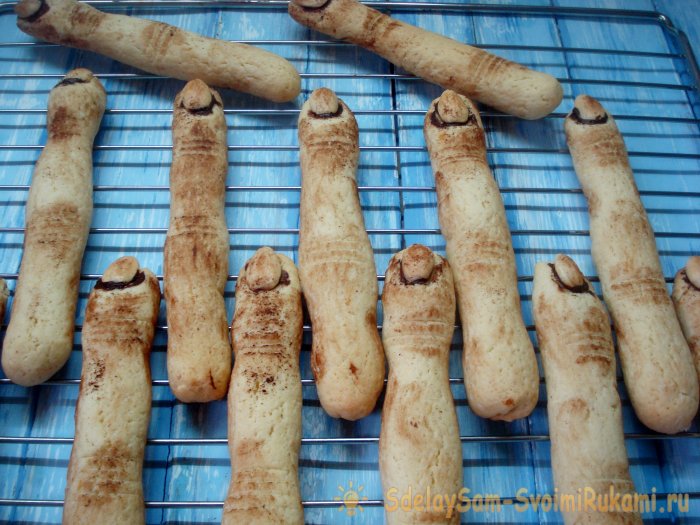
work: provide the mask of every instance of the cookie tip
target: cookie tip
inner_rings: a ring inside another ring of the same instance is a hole
[[[583,121],[592,122],[602,121],[603,119],[607,119],[607,114],[605,108],[594,98],[588,95],[583,94],[576,97],[574,104],[574,109]]]
[[[414,244],[405,250],[401,259],[401,272],[404,280],[410,284],[429,280],[433,271],[435,264],[433,253],[430,249],[423,245],[419,244]]]
[[[200,79],[195,79],[188,82],[183,89],[181,93],[182,106],[189,111],[201,110],[210,107],[213,101],[213,95],[208,85]]]
[[[309,107],[312,112],[318,116],[333,115],[338,112],[340,105],[337,95],[330,89],[324,87],[314,90],[309,97]]]
[[[280,282],[282,275],[282,267],[280,259],[271,247],[262,247],[253,255],[246,265],[246,281],[250,289],[256,292],[261,291],[268,291],[274,289]]]
[[[700,256],[695,255],[690,257],[687,262],[685,270],[686,270],[686,275],[691,284],[697,288],[700,288]]]
[[[291,2],[305,8],[319,8],[326,4],[328,0],[291,0]]]
[[[450,124],[462,124],[467,123],[472,112],[472,107],[466,102],[464,98],[454,91],[446,90],[439,98],[436,107],[437,114],[443,122]]]
[[[563,254],[559,254],[555,256],[554,269],[562,284],[570,290],[583,287],[586,283],[585,278],[578,266],[571,258]]]
[[[102,279],[103,282],[128,283],[135,277],[139,269],[139,262],[135,257],[129,256],[124,256],[111,263],[104,273]]]
[[[43,3],[42,0],[22,0],[15,5],[14,9],[15,13],[20,19],[24,19],[29,18],[36,14],[40,10]]]
[[[88,82],[95,78],[93,74],[89,69],[83,68],[77,68],[70,71],[65,75],[64,79],[74,79],[78,80],[82,82]]]

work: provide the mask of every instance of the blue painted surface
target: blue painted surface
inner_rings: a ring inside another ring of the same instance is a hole
[[[304,77],[302,94],[293,104],[277,105],[224,91],[230,144],[228,184],[233,186],[300,185],[297,150],[257,149],[253,146],[297,146],[295,112],[255,116],[234,111],[247,108],[294,110],[315,87],[330,86],[356,111],[363,147],[423,146],[422,114],[391,114],[389,110],[425,110],[441,90],[417,79],[341,78],[345,74],[375,75],[398,72],[391,65],[368,52],[348,45],[263,45],[287,57],[303,73],[334,74],[332,78]],[[512,229],[526,323],[531,325],[531,277],[535,263],[561,251],[572,255],[588,275],[594,275],[588,236],[566,233],[588,229],[585,198],[579,193],[522,191],[527,188],[568,190],[579,188],[565,145],[560,117],[531,122],[487,115],[489,159],[503,195]],[[108,78],[104,74],[131,73],[132,69],[89,53],[50,46],[0,46],[0,74],[52,73],[60,76],[74,66],[88,67],[102,76],[108,95],[108,110],[96,141],[94,183],[99,186],[167,186],[171,143],[169,106],[183,82],[173,80]],[[620,119],[639,188],[655,229],[665,275],[671,277],[691,253],[700,253],[700,198],[647,195],[649,191],[700,192],[700,152],[698,123]],[[559,112],[569,111],[573,97],[585,91],[599,98],[616,115],[657,115],[694,120],[694,94],[688,90],[584,83],[582,79],[693,85],[682,57],[500,49],[496,52],[568,80]],[[467,42],[676,53],[676,41],[654,22],[544,16],[464,14],[396,10],[397,17]],[[144,481],[147,501],[223,501],[230,472],[226,445],[153,445],[147,447]],[[45,143],[45,102],[55,78],[0,77],[0,108],[24,111],[0,114],[0,185],[28,184],[40,149],[11,147]],[[520,488],[534,495],[552,490],[548,442],[527,441],[502,443],[463,443],[465,485],[473,492],[514,496]],[[376,443],[360,444],[303,444],[300,465],[302,498],[307,501],[331,502],[351,485],[369,500],[381,500]],[[136,5],[127,12],[171,23],[212,37],[243,40],[326,39],[290,21],[283,9],[241,8],[153,9]],[[72,437],[77,384],[64,384],[27,389],[0,383],[0,436]],[[0,499],[60,500],[63,496],[70,444],[0,444]],[[627,440],[633,475],[639,491],[700,493],[698,440]],[[155,385],[149,438],[226,438],[226,414],[224,402],[188,406],[175,402],[167,386]],[[366,226],[373,229],[438,228],[434,192],[361,191]],[[167,228],[168,191],[96,191],[93,227]],[[226,198],[229,228],[297,228],[299,191],[230,190]],[[362,150],[358,180],[359,186],[433,186],[427,151]],[[99,275],[116,256],[131,254],[161,276],[164,233],[110,234],[91,234],[82,272]],[[468,411],[463,384],[453,384],[462,436],[525,436],[547,434],[544,396],[530,419],[509,424],[481,420]],[[325,417],[312,384],[304,386],[303,437],[378,437],[380,412],[354,424]],[[700,3],[663,0],[556,0],[554,4],[666,11],[697,42],[700,25]],[[268,244],[296,259],[296,234],[231,234],[230,271],[233,275],[258,246]],[[493,523],[561,523],[556,513],[505,504],[499,512],[468,512],[463,521]],[[383,274],[391,254],[412,242],[422,242],[444,253],[444,240],[438,235],[372,234],[378,273]],[[382,523],[383,508],[369,505],[350,516],[336,505],[305,508],[308,524]],[[148,523],[213,523],[221,518],[217,504],[207,507],[149,508]],[[0,523],[60,523],[61,507],[0,505]],[[26,191],[1,189],[0,228],[23,226]],[[16,274],[21,256],[22,233],[0,232],[0,273]],[[686,514],[655,513],[645,516],[653,523],[700,523],[700,504],[696,498]],[[158,332],[151,362],[154,380],[165,380],[165,329]],[[32,41],[15,28],[14,15],[0,13],[0,43]],[[75,352],[57,380],[80,377],[80,336],[77,332]],[[457,332],[451,353],[450,376],[461,379],[461,334]],[[648,432],[635,420],[622,385],[626,432]],[[306,333],[301,362],[303,379],[312,378],[309,363],[310,336]],[[92,281],[82,280],[77,324],[82,325],[85,303]],[[233,313],[233,280],[226,287],[227,310]],[[166,110],[162,112],[119,112],[124,109]],[[530,0],[529,5],[551,5],[547,0]],[[658,156],[653,152],[685,154],[681,157]],[[668,237],[668,232],[690,234],[683,238]],[[545,153],[522,151],[533,148],[549,150]],[[128,146],[152,146],[136,151]],[[158,324],[166,324],[163,310]]]

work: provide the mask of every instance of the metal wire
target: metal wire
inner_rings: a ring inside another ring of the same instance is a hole
[[[357,191],[362,192],[389,192],[412,193],[433,193],[437,190],[431,186],[358,186]],[[500,188],[501,193],[565,194],[578,195],[584,194],[580,188],[557,188],[518,187],[514,188]],[[231,193],[246,192],[267,192],[290,191],[301,191],[301,186],[270,185],[260,186],[226,186],[226,191]],[[103,192],[144,191],[150,192],[171,190],[168,186],[158,186],[138,185],[128,186],[94,185],[92,191]],[[639,195],[646,196],[680,197],[689,198],[700,198],[700,192],[665,190],[640,190]],[[29,191],[30,185],[0,185],[0,191]]]
[[[478,436],[460,436],[461,443],[508,443],[541,442],[549,441],[549,435],[541,434],[542,435]],[[226,446],[229,441],[225,438],[155,438],[147,440],[147,445],[154,446]],[[360,445],[375,444],[379,443],[379,437],[372,436],[368,437],[356,437],[302,438],[302,445]],[[49,437],[2,436],[0,440],[0,444],[58,445],[72,445],[74,439],[69,437],[61,438]],[[671,436],[663,434],[649,433],[630,433],[624,435],[627,440],[655,440],[700,439],[700,432],[685,432]]]
[[[301,110],[295,109],[273,109],[242,108],[238,109],[224,109],[223,112],[228,115],[254,115],[270,117],[296,118]],[[700,123],[700,119],[684,117],[674,117],[662,115],[613,114],[614,120],[645,121],[650,121],[670,123],[695,124]],[[426,114],[424,110],[404,109],[370,109],[366,110],[353,110],[354,115],[414,115],[422,117]],[[172,114],[172,108],[111,108],[105,110],[105,115],[122,114]],[[0,114],[4,113],[11,114],[17,113],[26,114],[43,114],[47,112],[46,108],[27,108],[9,107],[0,109]],[[487,119],[517,119],[513,116],[488,110],[480,112],[481,116]],[[545,119],[560,119],[565,117],[566,113],[554,112],[542,118]],[[490,122],[486,121],[484,125],[488,128]],[[37,149],[43,147],[38,144]],[[162,129],[168,129],[165,125]]]
[[[507,148],[487,147],[487,152],[493,154],[505,153],[522,154],[569,155],[569,150],[557,148]],[[135,150],[141,151],[164,150],[171,150],[173,145],[163,144],[131,145],[108,144],[110,145],[96,145],[93,150],[100,151],[112,151]],[[653,151],[628,151],[629,157],[650,157],[676,159],[700,159],[700,153],[684,153]],[[299,147],[295,145],[228,145],[228,151],[298,151]],[[427,148],[423,146],[360,146],[359,151],[394,152],[426,152]],[[0,150],[43,150],[44,144],[22,144],[18,145],[6,144],[0,144]]]
[[[683,54],[677,53],[611,49],[603,48],[588,48],[561,46],[510,45],[506,44],[471,44],[475,48],[494,50],[509,50],[543,52],[562,52],[576,54],[598,54],[618,56],[630,56],[652,58],[684,58]],[[353,47],[353,44],[334,40],[315,40],[281,39],[274,40],[256,39],[254,40],[226,40],[231,43],[241,43],[251,45],[295,45],[318,46]],[[0,42],[0,48],[7,47],[39,47],[43,48],[60,47],[60,45],[47,42],[33,41],[26,42],[22,41],[14,41],[10,42]]]
[[[585,237],[590,235],[589,230],[559,230],[511,229],[511,236],[553,236],[558,237],[562,236]],[[158,234],[163,235],[167,233],[167,228],[163,227],[157,228],[111,228],[102,227],[90,229],[90,234],[137,234],[141,235],[152,234]],[[440,235],[440,230],[435,228],[405,228],[383,229],[373,229],[367,228],[367,234],[374,235]],[[299,234],[299,228],[228,228],[229,234]],[[655,233],[656,238],[700,238],[700,232],[670,232],[660,231]],[[19,234],[25,231],[25,227],[0,227],[0,233]]]
[[[144,505],[148,508],[208,508],[217,509],[223,507],[224,501],[146,501]],[[10,506],[55,507],[63,506],[63,500],[16,499],[0,499],[0,506]],[[307,508],[337,507],[340,503],[338,500],[308,500],[302,501],[302,505]],[[361,507],[380,507],[384,505],[383,500],[378,499],[354,501],[353,503]],[[500,498],[500,505],[512,505],[523,500],[514,496]],[[667,497],[674,494],[670,493],[654,492],[657,501],[665,501]],[[688,496],[689,500],[696,500],[700,498],[700,492],[685,492],[682,494]]]
[[[694,85],[630,81],[589,79],[581,78],[573,79],[565,78],[558,78],[559,82],[563,84],[582,84],[645,88],[688,91],[695,89]],[[301,79],[385,79],[415,81],[421,79],[412,75],[391,73],[300,73]],[[96,77],[107,79],[134,80],[168,79],[169,77],[137,73],[107,73],[95,72]],[[40,73],[0,73],[0,79],[10,78],[19,79],[62,79],[64,74]]]
[[[80,280],[85,281],[94,281],[103,277],[99,274],[81,274]],[[11,280],[16,280],[18,277],[18,273],[0,273],[0,278]],[[517,278],[519,282],[532,282],[535,276],[531,275],[522,275]],[[238,275],[227,275],[227,281],[237,281]],[[592,282],[599,282],[599,278],[596,276],[588,276],[587,279]],[[667,283],[672,283],[674,279],[674,276],[667,276],[664,278]],[[377,274],[377,281],[385,281],[385,275]],[[156,277],[159,281],[163,281],[163,275],[156,275]]]

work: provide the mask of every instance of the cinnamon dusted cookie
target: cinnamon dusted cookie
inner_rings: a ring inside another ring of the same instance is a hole
[[[46,41],[95,52],[151,73],[168,76],[184,80],[200,79],[208,84],[244,92],[277,102],[291,101],[300,93],[300,76],[288,61],[273,53],[249,45],[208,38],[160,22],[103,12],[75,0],[21,0],[15,7],[18,27],[24,32]]]
[[[167,364],[170,387],[178,399],[184,402],[205,402],[223,398],[227,392],[231,370],[231,347],[229,342],[228,323],[223,293],[228,274],[229,237],[224,212],[225,182],[228,165],[227,158],[226,123],[220,96],[200,80],[193,80],[176,96],[173,113],[173,158],[170,173],[170,222],[164,249],[164,281],[168,326]]]
[[[432,103],[424,122],[424,132],[435,177],[441,230],[446,242],[446,253],[454,272],[464,345],[463,362],[465,383],[470,408],[481,417],[507,421],[528,416],[538,402],[539,378],[534,350],[522,318],[514,253],[504,207],[498,187],[487,162],[485,136],[479,113],[469,100],[452,91],[447,91]]]
[[[558,492],[559,506],[566,524],[634,525],[643,523],[638,512],[624,512],[623,508],[611,508],[606,511],[578,507],[574,504],[586,490],[594,492],[602,500],[611,494],[634,494],[635,489],[630,475],[623,430],[621,404],[617,388],[615,357],[609,319],[604,307],[574,261],[561,253],[552,264],[538,263],[535,271],[533,293],[534,316],[545,375],[552,464],[555,486]]]
[[[353,43],[376,53],[405,70],[436,84],[489,105],[503,112],[527,119],[539,119],[552,112],[562,100],[563,92],[560,83],[550,75],[532,70],[479,49],[405,23],[390,17],[355,0],[290,0],[288,13],[299,23],[339,39]]]
[[[44,382],[59,370],[69,358],[72,348],[81,264],[92,217],[92,148],[105,108],[105,91],[98,79],[85,69],[72,70],[50,91],[47,117],[48,138],[35,167],[26,207],[24,248],[10,320],[3,346],[2,367],[8,378],[20,385],[31,386]]]
[[[356,177],[359,153],[357,124],[351,110],[330,90],[322,88],[313,92],[302,108],[299,120],[299,134],[302,187],[300,208],[299,269],[302,287],[311,319],[313,336],[311,364],[321,404],[329,415],[351,420],[362,418],[371,412],[383,387],[384,373],[384,355],[376,324],[378,289],[373,252],[365,227],[357,190]]]
[[[63,525],[114,524],[144,524],[145,518],[142,478],[142,469],[151,409],[151,379],[149,359],[160,302],[160,290],[157,279],[149,270],[140,267],[134,257],[122,257],[110,265],[89,296],[82,336],[83,358],[80,389],[75,416],[75,437],[69,463],[63,517]]]
[[[586,94],[576,97],[574,108],[565,120],[566,137],[577,175],[588,202],[590,218],[591,252],[599,274],[604,297],[613,319],[625,382],[636,414],[646,426],[660,432],[671,434],[687,429],[698,409],[699,388],[692,357],[667,290],[652,229],[639,196],[623,139],[612,117],[598,101]]]
[[[437,494],[457,497],[462,486],[462,450],[455,407],[449,383],[448,364],[455,319],[455,298],[453,276],[447,261],[423,245],[413,245],[392,257],[387,270],[383,294],[384,321],[383,340],[389,366],[389,377],[382,415],[379,454],[380,470],[385,499],[395,490],[394,496],[400,497],[406,494]],[[385,514],[388,525],[429,523],[451,525],[459,523],[459,515],[454,509],[449,517],[446,508],[428,508],[400,507]]]
[[[296,268],[290,259],[265,246],[259,249],[240,271],[236,289],[236,310],[232,325],[232,333],[235,361],[228,398],[228,432],[232,471],[228,494],[224,507],[222,525],[304,525],[298,475],[298,458],[301,441],[301,422],[302,396],[299,363],[303,323],[300,284]]]
[[[688,259],[685,267],[678,271],[674,279],[672,297],[682,329],[694,358],[696,369],[700,376],[700,256],[693,256]]]

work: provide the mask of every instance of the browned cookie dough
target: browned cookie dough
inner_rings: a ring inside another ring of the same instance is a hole
[[[424,132],[435,177],[441,230],[446,242],[446,252],[454,273],[459,309],[463,330],[463,367],[469,405],[472,411],[483,417],[507,421],[528,416],[538,402],[539,378],[534,350],[522,318],[514,253],[501,194],[487,162],[484,132],[479,113],[469,100],[452,91],[447,91],[432,103],[424,122]]]
[[[80,389],[75,416],[75,437],[69,463],[63,517],[63,525],[103,525],[144,524],[145,518],[142,478],[142,470],[151,406],[151,379],[149,359],[160,302],[160,290],[157,279],[149,270],[140,267],[134,257],[122,257],[110,265],[89,296],[82,336],[83,358]]]
[[[356,176],[359,153],[357,124],[351,111],[332,91],[322,88],[313,92],[302,108],[299,120],[299,134],[302,187],[300,208],[299,269],[302,287],[311,319],[313,335],[311,364],[321,404],[329,415],[351,420],[362,418],[371,412],[383,387],[384,373],[384,355],[376,324],[378,289],[373,252],[365,227],[357,191]]]
[[[200,79],[208,84],[252,94],[276,102],[293,100],[300,92],[300,76],[288,61],[273,53],[249,45],[208,38],[159,22],[134,17],[105,13],[75,0],[22,0],[14,7],[18,18],[17,25],[24,32],[46,41],[96,52],[148,72],[185,80]]]
[[[168,326],[167,364],[170,387],[178,399],[184,402],[205,402],[223,398],[227,392],[231,369],[231,349],[229,341],[227,317],[223,294],[228,274],[229,237],[224,213],[225,181],[228,166],[227,157],[226,123],[220,96],[199,79],[188,83],[175,100],[173,118],[173,158],[170,174],[171,201],[170,208],[170,222],[164,250],[164,281]]]
[[[300,282],[294,262],[266,247],[259,249],[240,271],[236,289],[236,309],[232,325],[232,333],[235,361],[228,398],[228,433],[232,472],[228,494],[224,507],[222,525],[304,525],[298,475],[298,458],[301,441],[301,422],[302,396],[299,363],[303,323]]]
[[[692,357],[667,290],[652,229],[639,196],[623,139],[612,117],[598,101],[586,95],[576,97],[574,109],[565,119],[566,136],[576,173],[588,202],[590,218],[591,252],[599,275],[605,300],[613,319],[625,382],[635,413],[645,425],[659,432],[672,434],[687,429],[698,409],[699,388]]]
[[[47,118],[48,139],[36,164],[26,206],[24,249],[10,320],[3,347],[2,366],[5,373],[13,382],[25,386],[32,386],[46,381],[66,363],[72,350],[76,308],[81,265],[92,216],[92,147],[105,109],[106,94],[101,84],[86,68],[72,70],[50,91]]]
[[[480,101],[504,112],[527,119],[538,119],[552,112],[562,100],[563,92],[560,84],[553,76],[532,70],[479,49],[394,19],[355,0],[290,0],[289,13],[297,22],[342,40],[356,44],[376,53],[405,70],[443,87]]]

